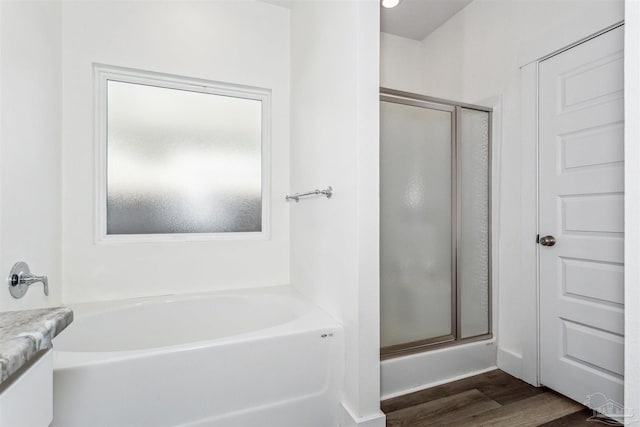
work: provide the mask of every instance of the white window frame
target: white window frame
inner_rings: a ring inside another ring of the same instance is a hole
[[[95,241],[99,244],[147,242],[171,242],[225,240],[268,240],[270,236],[270,140],[271,90],[267,89],[212,81],[100,64],[93,64],[95,92],[95,172]],[[107,235],[107,85],[108,81],[115,81],[174,89],[261,101],[262,108],[261,167],[261,199],[262,205],[261,220],[262,230],[258,232],[179,233]]]

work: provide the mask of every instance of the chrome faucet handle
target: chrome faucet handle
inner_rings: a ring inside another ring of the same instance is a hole
[[[32,274],[28,265],[23,262],[17,262],[11,270],[8,279],[9,291],[14,298],[21,298],[27,291],[29,286],[34,283],[42,282],[44,286],[44,294],[48,296],[49,294],[48,280],[47,276],[39,276]]]
[[[18,282],[25,285],[29,286],[34,283],[42,282],[44,286],[44,291],[45,295],[49,295],[48,286],[48,280],[47,276],[38,276],[31,274],[24,274],[21,276],[14,274],[12,277],[12,286],[14,283],[18,284]]]

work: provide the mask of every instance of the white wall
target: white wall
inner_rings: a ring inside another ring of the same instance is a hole
[[[424,89],[423,85],[425,70],[427,65],[424,50],[424,45],[418,41],[386,33],[381,33],[380,42],[381,53],[380,66],[380,78],[382,87],[416,93],[422,93]]]
[[[62,57],[63,81],[63,267],[65,303],[212,290],[218,288],[285,284],[289,282],[289,207],[283,198],[289,189],[289,9],[255,1],[90,1],[70,1],[63,2]],[[94,92],[92,69],[93,62],[272,89],[271,182],[271,238],[263,241],[214,241],[116,244],[95,244],[94,237],[96,216],[94,186]]]
[[[346,373],[344,399],[344,425],[384,425],[384,417],[379,410],[379,334],[378,191],[378,117],[379,5],[376,0],[362,1],[317,1],[293,2],[291,13],[292,72],[291,91],[291,192],[334,186],[332,199],[318,198],[305,200],[291,206],[291,281],[294,286],[344,323],[346,336]]]
[[[0,278],[0,311],[32,308],[61,304],[61,235],[60,144],[61,64],[60,60],[61,38],[61,3],[57,1],[42,2],[2,1],[0,7],[0,204]],[[27,261],[35,274],[46,274],[49,278],[50,296],[45,298],[41,284],[34,284],[22,299],[12,299],[4,283],[4,279],[15,261]]]
[[[523,239],[520,232],[521,203],[520,90],[520,65],[523,57],[532,54],[542,38],[553,45],[554,40],[563,40],[570,29],[593,27],[592,32],[599,31],[601,22],[615,22],[623,19],[623,0],[554,1],[550,0],[475,0],[420,43],[383,34],[382,52],[381,85],[469,103],[481,103],[486,99],[502,96],[502,151],[499,158],[501,179],[497,189],[501,203],[498,214],[500,219],[499,231],[499,263],[501,267],[496,276],[499,284],[499,319],[496,331],[499,339],[499,363],[516,376],[520,376],[525,333],[521,316],[522,310],[535,302],[523,298],[526,292],[522,275],[521,256],[524,247],[533,243],[535,236],[530,236],[530,242]],[[416,76],[415,66],[423,67],[420,75]],[[421,61],[415,59],[416,51],[420,51]],[[408,70],[402,63],[409,64]]]

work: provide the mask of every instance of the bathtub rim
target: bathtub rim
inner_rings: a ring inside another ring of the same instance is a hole
[[[74,310],[75,322],[81,322],[83,318],[103,313],[115,312],[121,307],[134,307],[139,304],[163,301],[167,302],[199,299],[205,297],[228,296],[258,296],[281,297],[288,299],[288,304],[297,303],[298,315],[289,321],[265,328],[228,336],[184,343],[130,350],[106,351],[78,351],[56,350],[55,338],[53,342],[54,360],[54,371],[69,369],[107,363],[114,363],[122,360],[197,350],[212,347],[297,334],[314,332],[332,334],[343,329],[343,324],[328,313],[309,301],[306,297],[289,284],[269,287],[245,288],[234,290],[219,290],[208,292],[154,296],[111,301],[71,304],[70,307]]]

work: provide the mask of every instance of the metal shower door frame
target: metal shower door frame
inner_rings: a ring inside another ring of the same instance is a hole
[[[491,268],[492,262],[491,195],[492,169],[491,143],[492,135],[492,108],[463,103],[380,87],[380,101],[394,103],[435,110],[451,112],[451,211],[452,215],[451,250],[451,332],[445,335],[384,347],[380,349],[381,360],[425,351],[438,348],[489,339],[493,338],[492,311],[492,273]],[[488,333],[461,339],[461,311],[458,282],[458,262],[459,232],[461,218],[459,214],[461,201],[460,196],[458,162],[458,136],[460,132],[458,116],[463,108],[488,113],[488,235]]]

